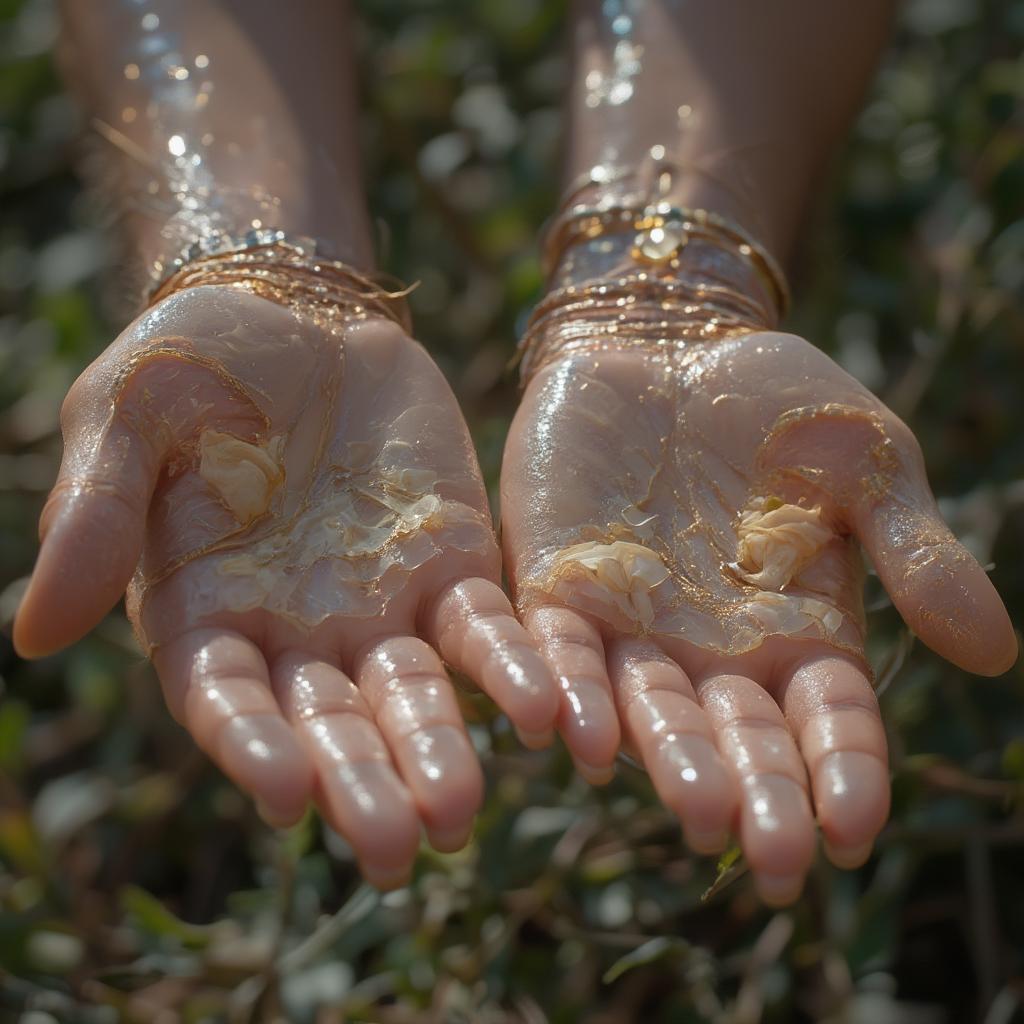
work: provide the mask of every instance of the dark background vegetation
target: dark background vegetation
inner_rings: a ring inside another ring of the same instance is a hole
[[[880,1024],[1024,1021],[1024,668],[993,681],[970,678],[912,642],[876,587],[872,591],[872,648],[893,755],[894,813],[868,866],[851,874],[817,863],[800,905],[780,913],[761,908],[741,872],[703,903],[717,866],[688,854],[642,773],[623,765],[613,786],[595,792],[574,776],[565,753],[526,754],[485,704],[466,698],[475,739],[486,757],[490,793],[471,847],[453,857],[424,852],[412,887],[381,899],[360,887],[346,844],[312,818],[290,834],[273,834],[170,720],[120,612],[74,649],[32,665],[17,660],[9,643],[9,623],[35,551],[35,520],[58,463],[57,409],[67,386],[118,330],[100,301],[109,247],[72,171],[80,123],[50,64],[56,23],[49,3],[0,0],[0,1019],[35,1024],[246,1021],[333,1022],[846,1022]],[[1024,606],[1024,309],[1024,2],[916,0],[904,6],[893,42],[793,269],[799,300],[789,325],[828,350],[914,425],[951,525],[988,564],[1018,623]],[[374,209],[390,227],[387,268],[422,285],[412,298],[420,337],[437,356],[464,403],[492,488],[516,389],[504,370],[520,320],[539,288],[536,235],[555,198],[563,6],[543,0],[363,2],[367,162]]]

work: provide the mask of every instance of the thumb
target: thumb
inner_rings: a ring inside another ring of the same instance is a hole
[[[774,430],[765,451],[766,464],[829,496],[837,514],[857,536],[872,560],[880,579],[906,623],[929,647],[957,666],[981,675],[997,675],[1009,669],[1017,658],[1017,640],[1006,609],[982,567],[956,539],[942,519],[929,486],[921,449],[910,428],[874,399],[874,408],[837,403],[790,412]]]
[[[1017,640],[1008,613],[987,574],[970,552],[959,542],[942,519],[929,486],[919,446],[907,427],[905,436],[896,441],[900,456],[895,476],[877,498],[865,487],[851,509],[854,527],[894,605],[913,632],[942,657],[967,671],[986,676],[999,675],[1013,666],[1018,654]]]
[[[152,442],[116,413],[111,423],[93,431],[83,426],[68,427],[63,411],[65,449],[58,480],[46,503],[40,521],[41,547],[34,570],[14,623],[13,637],[16,650],[23,658],[48,655],[81,638],[99,622],[121,598],[139,560],[142,548],[146,516],[163,457]],[[75,404],[77,393],[73,387],[64,410]]]
[[[171,452],[195,436],[202,420],[247,435],[266,426],[266,419],[243,392],[227,385],[219,369],[191,355],[183,338],[172,348],[156,343],[149,352],[116,348],[87,369],[72,387],[61,411],[65,448],[58,480],[45,506],[40,523],[41,551],[14,623],[14,644],[21,656],[37,657],[52,653],[82,637],[99,622],[121,598],[142,556],[148,512],[163,466]]]

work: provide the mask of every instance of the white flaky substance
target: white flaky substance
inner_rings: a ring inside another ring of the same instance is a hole
[[[393,324],[375,321],[345,323],[330,331],[310,316],[241,292],[197,287],[172,296],[137,323],[138,338],[125,334],[128,351],[114,366],[112,421],[129,418],[138,433],[155,433],[169,446],[166,467],[158,480],[147,522],[146,543],[128,594],[128,608],[141,642],[149,650],[190,627],[229,615],[242,631],[271,629],[295,639],[341,631],[343,620],[371,620],[387,614],[393,599],[432,591],[452,572],[491,575],[498,561],[485,491],[475,469],[470,438],[460,424],[447,383],[418,346]]]
[[[738,559],[730,567],[739,578],[764,590],[782,591],[834,536],[822,522],[821,506],[809,508],[782,502],[778,499],[757,497],[742,515],[737,529],[738,545]]]
[[[526,394],[523,415],[535,430],[512,435],[503,489],[506,540],[517,604],[524,609],[554,603],[573,607],[617,631],[638,633],[729,655],[751,652],[771,637],[804,638],[856,653],[863,646],[862,559],[852,538],[835,527],[853,501],[849,480],[873,496],[885,493],[895,465],[872,397],[850,398],[845,380],[831,378],[831,364],[788,336],[755,334],[707,346],[689,345],[638,361],[597,354],[565,359],[537,377]],[[824,406],[809,399],[822,393],[840,397]]]
[[[376,614],[409,573],[437,557],[443,549],[478,549],[487,541],[486,524],[478,512],[457,501],[446,500],[437,493],[438,477],[432,472],[400,464],[399,459],[412,456],[411,446],[391,442],[383,454],[362,465],[336,466],[335,474],[322,479],[299,508],[272,523],[235,552],[222,552],[215,561],[218,601],[235,611],[266,608],[304,629],[314,628],[337,608],[350,615]]]
[[[254,543],[244,551],[222,560],[216,569],[221,575],[243,578],[266,601],[280,584],[282,551],[288,551],[288,571],[292,575],[309,569],[322,559],[343,557],[353,559],[380,555],[398,540],[423,530],[438,531],[444,522],[447,510],[443,501],[429,490],[436,481],[430,472],[381,468],[375,480],[357,479],[345,488],[335,488],[327,492],[295,523]],[[431,545],[426,547],[420,559],[433,553]]]
[[[242,525],[247,525],[267,511],[273,494],[284,483],[285,476],[282,460],[284,437],[274,437],[264,446],[253,444],[231,435],[214,430],[205,430],[200,437],[200,457],[199,474],[214,491],[222,502]]]
[[[574,545],[560,552],[555,559],[554,574],[559,581],[555,586],[556,594],[560,584],[570,582],[574,591],[596,602],[610,605],[628,620],[646,629],[654,622],[654,610],[650,592],[669,577],[668,569],[656,553],[641,545],[625,541],[617,541],[607,544],[588,542]]]
[[[747,607],[752,620],[759,623],[768,635],[794,635],[801,634],[812,628],[825,638],[833,638],[843,624],[843,614],[833,606],[812,597],[787,594],[771,591],[759,591],[750,598]]]

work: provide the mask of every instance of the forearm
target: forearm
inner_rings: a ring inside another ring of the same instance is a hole
[[[274,228],[323,240],[336,256],[364,268],[372,264],[372,249],[355,142],[356,99],[352,66],[349,4],[314,0],[295,5],[198,0],[154,0],[143,7],[111,0],[85,3],[65,0],[63,62],[69,79],[105,141],[97,185],[123,212],[133,251],[155,278],[183,248],[214,235],[241,237],[254,228]]]
[[[573,64],[566,177],[568,183],[584,182],[597,167],[596,178],[617,176],[660,160],[673,167],[670,199],[683,206],[702,207],[733,218],[782,259],[789,250],[810,192],[859,102],[889,28],[893,0],[868,0],[857,4],[823,3],[818,0],[717,0],[713,3],[649,0],[638,5],[577,0],[572,25]]]

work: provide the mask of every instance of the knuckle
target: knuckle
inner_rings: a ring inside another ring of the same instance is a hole
[[[61,404],[59,412],[59,421],[62,435],[66,438],[73,433],[78,417],[79,411],[94,388],[94,372],[90,366],[79,375],[69,388]]]

